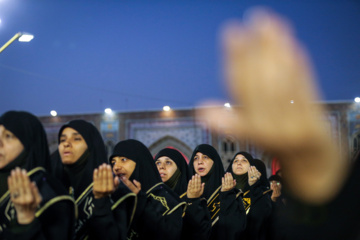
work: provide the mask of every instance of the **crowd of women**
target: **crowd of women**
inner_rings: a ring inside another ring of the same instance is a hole
[[[0,117],[1,226],[0,232],[2,239],[222,239],[265,239],[273,209],[270,186],[266,173],[265,165],[261,160],[255,159],[247,152],[237,152],[225,173],[222,161],[215,148],[207,144],[201,144],[195,148],[188,164],[180,152],[171,148],[164,148],[154,158],[143,143],[132,139],[120,141],[116,146],[108,159],[104,143],[100,134],[95,126],[83,120],[73,120],[61,127],[58,136],[58,150],[50,156],[45,133],[41,123],[35,116],[27,112],[17,111],[8,111]]]
[[[224,34],[226,70],[229,88],[235,102],[244,106],[241,110],[223,111],[207,109],[202,113],[214,130],[231,132],[239,137],[246,137],[267,151],[276,155],[281,163],[285,197],[281,193],[281,177],[272,176],[267,180],[264,164],[246,152],[236,152],[226,172],[215,148],[207,144],[201,144],[195,148],[188,165],[180,153],[174,149],[163,149],[153,158],[146,146],[137,140],[130,139],[119,142],[108,159],[103,141],[96,127],[84,120],[74,120],[61,127],[58,136],[58,150],[50,155],[44,130],[39,120],[28,112],[9,111],[0,116],[0,239],[246,239],[282,239],[286,240],[335,239],[360,239],[360,192],[357,187],[360,180],[360,156],[358,151],[351,166],[329,137],[327,127],[318,117],[324,115],[324,109],[312,103],[317,100],[317,93],[305,52],[293,36],[293,31],[285,20],[274,14],[262,11],[254,11],[249,13],[245,22],[231,25]]]

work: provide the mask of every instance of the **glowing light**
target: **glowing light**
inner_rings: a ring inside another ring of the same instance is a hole
[[[53,116],[53,117],[57,116],[57,112],[55,110],[51,110],[53,111],[50,111],[51,116]]]
[[[225,103],[224,106],[228,108],[230,108],[231,107],[230,103]]]
[[[112,109],[111,108],[107,108],[103,111],[107,114],[111,114],[112,113]]]
[[[291,100],[290,103],[293,104],[294,104],[294,100]]]
[[[353,100],[357,103],[359,103],[360,101],[360,97],[357,97]]]
[[[172,109],[168,106],[164,106],[163,109],[163,111],[170,111]]]
[[[24,33],[20,36],[19,41],[22,42],[27,42],[31,41],[34,37],[32,34]]]

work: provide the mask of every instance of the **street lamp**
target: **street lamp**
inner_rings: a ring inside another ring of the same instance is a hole
[[[31,41],[34,37],[32,34],[21,32],[16,33],[8,42],[6,42],[0,49],[0,53],[5,50],[8,46],[16,40],[19,39],[19,41],[23,42],[27,42]]]

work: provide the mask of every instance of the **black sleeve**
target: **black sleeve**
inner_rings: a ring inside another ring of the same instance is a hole
[[[56,203],[51,206],[43,213],[39,217],[34,219],[34,221],[29,224],[25,225],[18,224],[16,221],[11,222],[9,229],[7,229],[6,238],[10,239],[33,240],[69,240],[73,238],[74,226],[75,213],[74,212],[74,205],[70,202],[62,201]]]
[[[294,240],[306,239],[310,240],[315,239],[337,239],[348,240],[359,239],[360,233],[360,193],[359,189],[360,175],[360,160],[358,155],[357,161],[352,166],[351,171],[343,187],[335,198],[327,204],[317,205],[311,205],[301,201],[293,197],[289,194],[286,195],[286,203],[285,208],[275,212],[273,218],[273,222],[271,230],[272,239],[290,239]]]
[[[138,203],[139,209],[137,209],[137,213],[135,215],[136,219],[134,221],[135,227],[138,233],[139,234],[146,237],[148,239],[158,239],[177,240],[181,239],[182,223],[182,219],[183,209],[181,206],[171,213],[163,215],[164,206],[159,201],[155,200],[151,197],[147,197],[141,190],[138,195]]]
[[[219,219],[217,224],[217,234],[219,234],[216,239],[240,239],[246,227],[246,215],[242,199],[239,195],[236,199],[236,193],[235,189],[228,191],[224,192],[220,192],[220,210]]]
[[[126,233],[127,235],[126,227],[126,221],[121,222],[121,215],[122,217],[121,211],[124,209],[118,208],[116,214],[113,213],[111,209],[111,202],[109,197],[103,197],[105,198],[95,199],[94,197],[94,208],[92,216],[89,220],[89,224],[90,234],[92,239],[112,239],[117,240],[122,239],[126,239]],[[120,219],[116,219],[115,217],[116,216]]]
[[[270,218],[270,216],[272,212],[272,202],[270,197],[269,194],[264,194],[256,203],[251,205],[250,210],[247,216],[247,220],[246,233],[247,239],[267,239],[267,232],[268,222]]]
[[[264,190],[261,186],[260,183],[260,181],[257,181],[257,182],[253,184],[253,185],[249,187],[250,189],[250,191],[251,205],[255,204],[260,198],[262,198]]]
[[[207,202],[205,198],[196,198],[192,199],[186,199],[187,205],[183,219],[183,224],[182,239],[193,240],[204,240],[209,239],[211,232],[211,222],[210,215],[209,211],[207,207]]]

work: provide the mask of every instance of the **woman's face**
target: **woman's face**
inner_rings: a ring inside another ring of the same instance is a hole
[[[161,178],[163,182],[165,182],[169,180],[173,175],[175,172],[177,168],[177,166],[175,162],[171,159],[169,157],[163,156],[159,158],[158,158],[155,163],[157,167]]]
[[[74,163],[81,157],[88,147],[85,140],[83,138],[80,133],[78,133],[75,129],[68,127],[66,127],[62,132],[60,138],[60,143],[58,147],[61,159],[63,164],[72,164]]]
[[[235,158],[232,165],[232,170],[234,174],[239,175],[246,174],[244,173],[248,172],[250,165],[249,161],[242,155],[240,154],[238,154]]]
[[[20,140],[11,132],[8,130],[2,125],[0,125],[0,169],[4,168],[7,165],[20,155],[20,154],[24,149],[24,147]]]
[[[202,177],[207,175],[211,169],[213,165],[214,161],[209,157],[208,156],[201,153],[202,152],[197,152],[193,160],[193,165],[196,173]]]
[[[135,169],[136,165],[136,162],[128,158],[121,156],[116,156],[111,159],[111,164],[113,169],[113,173],[119,177],[120,178],[123,176],[129,179]]]

